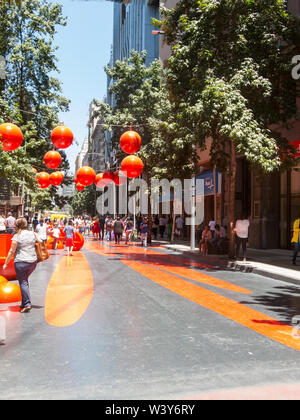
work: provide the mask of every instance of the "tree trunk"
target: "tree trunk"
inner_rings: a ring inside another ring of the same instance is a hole
[[[235,244],[233,230],[235,219],[235,198],[236,176],[236,154],[235,145],[233,141],[231,141],[230,148],[231,148],[230,155],[230,181],[229,190],[230,194],[229,211],[229,229],[228,233],[229,237],[229,250],[228,254],[229,258],[235,258]]]

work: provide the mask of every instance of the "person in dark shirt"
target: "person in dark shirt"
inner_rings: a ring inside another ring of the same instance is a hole
[[[115,240],[115,244],[119,244],[121,239],[124,228],[124,226],[119,217],[117,217],[116,221],[114,223],[113,227]]]
[[[147,241],[148,227],[148,223],[146,218],[144,218],[140,225],[141,239],[141,245],[147,246]]]

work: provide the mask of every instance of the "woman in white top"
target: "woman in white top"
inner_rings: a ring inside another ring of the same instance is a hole
[[[3,215],[0,215],[0,234],[5,234],[6,232],[6,220]]]
[[[11,248],[6,259],[3,269],[5,270],[9,262],[15,253],[14,264],[17,277],[21,289],[22,299],[21,312],[29,312],[31,308],[31,303],[29,285],[28,279],[35,269],[37,265],[37,257],[35,245],[36,241],[42,242],[40,238],[33,232],[28,230],[28,225],[25,218],[21,218],[16,221],[16,227],[17,233],[13,236]]]
[[[239,258],[239,252],[241,245],[242,247],[243,261],[246,261],[246,248],[248,240],[248,234],[250,223],[246,215],[243,215],[243,218],[236,221],[236,224],[234,229],[236,236],[236,258]]]
[[[37,226],[36,228],[36,232],[41,240],[45,243],[47,242],[47,226],[44,220],[40,220],[40,222]]]

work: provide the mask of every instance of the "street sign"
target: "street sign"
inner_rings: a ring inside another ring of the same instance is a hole
[[[9,180],[4,178],[0,178],[0,200],[3,201],[9,201],[10,199],[10,195],[11,187],[10,182]]]

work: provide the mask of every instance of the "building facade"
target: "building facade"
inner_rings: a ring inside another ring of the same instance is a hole
[[[114,2],[113,25],[113,44],[111,48],[111,56],[109,64],[112,67],[116,61],[130,58],[132,50],[139,52],[147,51],[146,65],[148,66],[154,60],[159,58],[159,40],[157,36],[152,35],[153,26],[152,21],[153,18],[159,19],[159,0],[122,0]],[[106,139],[105,156],[107,166],[114,163],[114,152],[111,147],[111,133],[107,132],[105,134]],[[113,82],[108,76],[107,83],[107,102],[112,108],[115,104],[114,97],[109,91],[109,88]]]
[[[101,120],[95,113],[97,113],[97,105],[93,102],[91,102],[89,110],[88,133],[88,150],[86,155],[84,159],[87,163],[86,164],[90,166],[94,169],[96,173],[103,172],[105,169],[106,144],[106,140],[105,133],[102,127]]]
[[[84,167],[83,163],[88,152],[89,140],[87,137],[86,139],[84,139],[81,150],[77,156],[75,163],[75,174],[83,165]]]
[[[265,249],[283,248],[288,250],[291,246],[291,239],[294,220],[300,216],[300,165],[291,171],[283,173],[276,172],[269,175],[262,174],[259,170],[250,170],[247,160],[242,156],[237,156],[237,169],[235,199],[236,216],[246,212],[250,219],[249,244],[252,248]],[[230,200],[229,187],[229,176],[219,174],[212,165],[210,155],[211,139],[205,139],[206,150],[199,152],[199,171],[196,178],[201,178],[210,188],[205,190],[205,221],[214,220],[228,227],[229,221],[229,204]],[[280,130],[285,137],[295,144],[300,144],[300,121],[294,121],[291,129],[287,130],[282,128]],[[162,64],[166,65],[171,52],[162,35],[160,39],[159,57]],[[290,0],[286,2],[289,12],[300,17],[300,0]],[[160,2],[168,8],[176,7],[177,0],[165,0]]]

